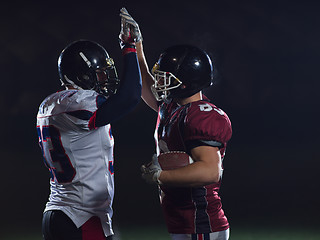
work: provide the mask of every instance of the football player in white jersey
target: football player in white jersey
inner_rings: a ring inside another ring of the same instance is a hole
[[[114,139],[112,135],[110,124],[132,111],[141,99],[141,79],[134,42],[138,39],[130,35],[130,31],[122,24],[121,33],[121,45],[124,62],[124,68],[123,79],[119,80],[113,60],[102,46],[95,42],[87,40],[80,40],[70,43],[61,53],[58,60],[58,70],[62,84],[66,89],[49,95],[40,105],[37,117],[37,129],[45,166],[49,169],[51,176],[50,185],[51,193],[44,210],[42,225],[43,239],[48,240],[61,240],[65,239],[84,240],[100,240],[111,239],[114,233],[112,227],[112,205],[114,193],[114,171],[113,167],[114,159],[113,153]]]
[[[158,112],[158,117],[155,134],[157,156],[153,157],[153,161],[146,165],[142,165],[142,177],[148,182],[159,184],[160,191],[160,201],[167,227],[172,240],[227,240],[229,236],[229,224],[223,210],[219,193],[223,171],[222,163],[227,145],[232,135],[231,123],[226,113],[209,101],[202,93],[203,89],[213,84],[213,66],[210,58],[205,52],[197,47],[189,45],[178,45],[170,47],[163,51],[152,70],[152,76],[149,71],[140,41],[137,45],[137,53],[143,81],[142,96],[143,100],[153,109]],[[126,11],[122,11],[122,18],[129,22],[139,32],[139,26]]]

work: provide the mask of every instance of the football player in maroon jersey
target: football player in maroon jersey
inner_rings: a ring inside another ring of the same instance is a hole
[[[230,139],[232,134],[231,123],[226,113],[208,100],[202,93],[203,89],[212,85],[213,81],[213,65],[208,55],[202,50],[197,47],[188,45],[178,45],[167,48],[161,55],[150,73],[148,69],[141,40],[136,44],[138,58],[143,82],[142,97],[148,106],[158,112],[158,117],[155,136],[157,145],[157,154],[149,164],[142,166],[142,177],[148,182],[159,184],[161,191],[161,204],[169,233],[174,240],[208,239],[213,240],[225,240],[229,238],[229,224],[222,208],[221,200],[218,194],[222,176],[222,162],[225,154],[227,143]],[[165,162],[176,161],[173,157],[182,156],[181,152],[188,154],[192,159],[186,158],[185,166],[169,170],[160,167],[158,160],[161,156],[165,156]],[[121,16],[123,21],[130,25],[134,34],[141,35],[138,25],[126,11],[122,9]]]

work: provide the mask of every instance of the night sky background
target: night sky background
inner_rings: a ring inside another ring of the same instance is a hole
[[[39,104],[48,95],[60,89],[57,70],[57,60],[60,52],[69,43],[78,39],[88,39],[96,41],[103,45],[115,61],[119,75],[122,76],[122,60],[118,39],[120,27],[119,9],[124,6],[139,24],[144,38],[144,47],[149,66],[152,67],[161,52],[168,46],[184,43],[194,44],[206,50],[213,60],[216,72],[216,84],[204,92],[214,103],[228,114],[233,125],[233,137],[229,143],[224,163],[225,168],[221,194],[224,209],[232,226],[240,224],[267,226],[287,225],[293,227],[314,227],[320,224],[319,169],[320,165],[319,140],[319,105],[320,34],[319,3],[315,1],[238,1],[234,0],[220,1],[121,1],[41,1],[7,2],[1,6],[0,25],[0,56],[1,76],[0,101],[2,134],[1,141],[1,191],[0,204],[1,208],[0,233],[7,230],[7,226],[14,228],[30,228],[40,231],[42,212],[49,193],[49,174],[43,163],[35,127],[36,116]],[[151,160],[154,149],[153,132],[157,115],[141,101],[137,108],[127,116],[112,125],[115,139],[115,168],[116,194],[114,202],[114,222],[118,227],[164,223],[159,205],[156,187],[146,184],[140,177],[140,165]]]

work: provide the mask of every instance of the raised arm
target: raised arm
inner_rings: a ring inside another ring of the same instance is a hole
[[[124,40],[130,38],[132,38],[135,43],[136,47],[138,60],[141,73],[142,81],[142,98],[147,105],[156,111],[158,111],[158,104],[151,90],[151,87],[154,82],[153,77],[150,72],[148,66],[143,49],[142,38],[141,32],[139,26],[135,20],[134,20],[124,7],[120,10],[121,22],[124,30],[120,34],[119,38]]]
[[[144,54],[142,41],[140,41],[140,42],[136,44],[137,48],[137,53],[142,79],[142,98],[144,101],[148,106],[156,111],[158,111],[158,103],[151,90],[151,87],[154,83],[153,77],[150,72],[147,63],[146,59]]]
[[[137,57],[134,46],[128,46],[122,50],[124,55],[124,69],[122,78],[120,84],[120,86],[116,94],[108,98],[98,109],[95,114],[95,127],[99,127],[113,122],[119,119],[133,110],[135,106],[139,103],[141,96],[141,77]]]

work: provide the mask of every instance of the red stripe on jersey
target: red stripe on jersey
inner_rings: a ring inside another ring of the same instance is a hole
[[[96,122],[96,112],[94,112],[93,116],[90,118],[88,126],[90,130],[92,130],[96,128],[95,124]]]
[[[106,238],[103,231],[101,224],[100,218],[95,216],[93,217],[92,217],[86,222],[81,226],[82,234],[82,239],[85,240],[105,240]]]

